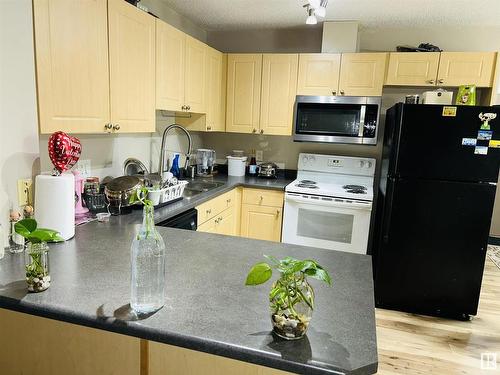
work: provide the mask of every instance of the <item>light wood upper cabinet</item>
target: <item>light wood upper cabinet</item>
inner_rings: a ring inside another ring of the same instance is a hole
[[[387,85],[423,86],[435,86],[437,79],[440,56],[440,52],[403,53],[390,53],[389,57],[389,61],[385,83]]]
[[[104,126],[110,122],[107,11],[106,0],[84,0],[80,1],[54,0],[38,0],[33,2],[35,36],[39,123],[40,133],[51,133],[58,130],[74,133],[96,133],[104,131]]]
[[[177,29],[156,18],[156,108],[166,110],[181,111],[185,104],[184,97],[185,57],[185,34]]]
[[[479,87],[491,87],[493,82],[496,59],[496,52],[442,52],[439,65],[438,80],[438,84],[444,86],[475,85]]]
[[[206,100],[207,104],[206,125],[206,131],[225,131],[225,114],[226,92],[226,80],[227,56],[213,48],[207,47],[206,56]]]
[[[291,135],[293,118],[293,107],[295,100],[297,84],[298,54],[263,54],[262,81],[261,103],[260,112],[260,134],[285,135]]]
[[[297,90],[297,95],[331,96],[337,94],[338,88],[340,69],[341,54],[315,53],[317,54],[299,54],[299,60]]]
[[[187,35],[186,35],[185,58],[185,104],[187,105],[190,112],[203,113],[206,111],[205,96],[206,95],[205,88],[205,57],[206,45],[203,43]]]
[[[111,103],[111,119],[114,126],[119,126],[119,132],[136,132],[143,131],[154,132],[156,127],[155,120],[155,19],[146,13],[138,10],[131,5],[121,0],[108,0],[110,81]]]
[[[227,82],[227,98],[226,121],[226,132],[232,132],[249,133],[256,132],[259,128],[261,88],[262,60],[262,54],[228,54]]]
[[[339,91],[340,95],[353,96],[381,96],[382,94],[386,68],[387,53],[346,53],[342,54],[339,87]]]

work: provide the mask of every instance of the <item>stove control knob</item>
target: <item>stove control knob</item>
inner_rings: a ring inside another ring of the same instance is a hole
[[[308,163],[308,158],[307,156],[303,156],[302,158],[302,162],[304,165]]]
[[[366,164],[366,168],[370,169],[372,166],[372,162],[367,162]]]
[[[314,163],[316,159],[315,156],[309,156],[309,161],[310,163]]]
[[[365,162],[361,160],[360,162],[359,160],[359,167],[362,168],[365,166]]]

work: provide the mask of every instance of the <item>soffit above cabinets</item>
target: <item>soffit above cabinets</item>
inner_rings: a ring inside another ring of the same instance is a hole
[[[421,27],[436,26],[444,24],[448,26],[500,26],[500,7],[497,0],[407,0],[403,1],[385,0],[329,0],[326,16],[326,20],[357,20],[365,27]],[[160,0],[165,4],[180,14],[188,18],[201,27],[207,30],[253,29],[260,28],[281,28],[299,26],[304,25],[305,13],[302,6],[307,0]]]

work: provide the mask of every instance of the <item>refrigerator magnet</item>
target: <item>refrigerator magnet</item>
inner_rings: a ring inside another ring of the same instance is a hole
[[[487,155],[488,153],[488,147],[484,146],[477,146],[475,147],[475,151],[474,153],[478,155]]]
[[[492,131],[484,130],[479,130],[478,133],[477,139],[480,140],[491,140],[492,138],[493,133]]]
[[[462,138],[462,145],[465,146],[476,146],[477,140],[476,138]]]
[[[492,148],[500,148],[500,140],[490,140],[489,143],[489,147]]]

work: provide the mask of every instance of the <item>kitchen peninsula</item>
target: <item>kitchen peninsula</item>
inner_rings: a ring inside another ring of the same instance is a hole
[[[51,245],[51,287],[43,293],[27,294],[24,276],[22,255],[8,254],[0,263],[0,319],[1,343],[0,366],[10,374],[23,369],[26,373],[49,374],[172,374],[196,373],[213,374],[283,374],[280,370],[295,373],[322,374],[374,374],[377,369],[377,358],[371,260],[369,256],[167,228],[159,228],[167,247],[166,306],[150,316],[140,319],[129,309],[130,245],[138,224],[120,222],[119,218],[112,217],[109,223],[90,223],[77,228],[75,238],[64,243]],[[315,259],[329,270],[334,282],[331,288],[313,280],[317,304],[307,336],[299,341],[285,341],[272,336],[267,299],[268,287],[245,287],[244,279],[251,265],[262,260],[263,254]]]

